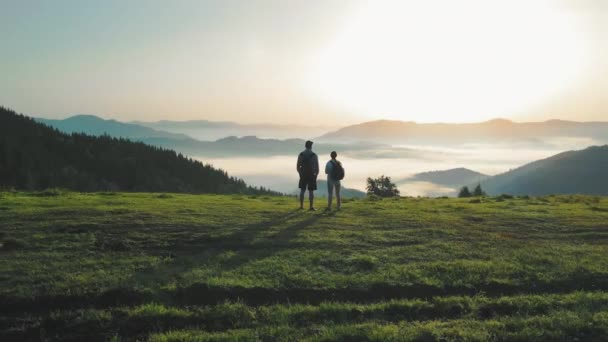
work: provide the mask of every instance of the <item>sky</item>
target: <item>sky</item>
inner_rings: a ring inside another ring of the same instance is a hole
[[[608,121],[608,28],[608,0],[461,0],[300,0],[173,0],[38,1],[26,0],[0,0],[0,104],[31,116],[62,118],[75,114],[93,114],[125,121],[186,120],[201,119],[259,123],[314,125],[343,125],[379,119],[425,122],[475,122],[499,117],[522,121],[561,119],[584,121]]]

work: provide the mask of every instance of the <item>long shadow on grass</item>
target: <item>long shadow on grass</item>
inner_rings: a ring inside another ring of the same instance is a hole
[[[608,289],[608,276],[602,273],[580,272],[571,274],[558,281],[545,282],[537,280],[533,283],[508,284],[491,282],[468,287],[447,286],[443,287],[420,284],[406,285],[396,285],[377,283],[364,288],[301,288],[295,287],[273,288],[263,287],[217,286],[205,284],[195,284],[156,292],[126,288],[116,288],[105,292],[88,295],[64,296],[53,296],[29,299],[21,298],[0,297],[0,312],[33,311],[92,306],[97,307],[108,307],[118,305],[134,305],[152,301],[183,305],[206,304],[212,305],[228,301],[242,301],[250,305],[262,305],[274,303],[307,303],[316,304],[329,301],[372,302],[402,298],[425,298],[448,295],[473,295],[482,293],[488,296],[497,296],[527,293],[561,293],[579,290],[595,291]],[[286,215],[263,222],[249,225],[224,237],[228,239],[203,254],[211,258],[218,256],[229,248],[239,248],[244,257],[229,261],[226,265],[222,265],[222,270],[236,269],[246,263],[268,257],[293,245],[293,240],[304,228],[327,216],[316,214],[296,221],[285,226],[285,222],[299,216],[294,211]],[[180,264],[179,254],[174,261],[163,264],[161,269],[152,269],[154,280],[162,280],[176,271],[186,271],[201,264]],[[141,278],[145,272],[140,272],[124,284],[142,285]],[[190,240],[191,246],[202,247],[211,247],[208,240],[196,242]],[[278,231],[273,235],[265,235],[264,239],[256,240],[260,233],[271,232]],[[278,248],[272,248],[272,243],[277,244]]]
[[[251,240],[240,248],[237,257],[231,259],[222,266],[222,271],[228,271],[237,269],[245,264],[273,256],[280,252],[295,247],[292,243],[293,239],[305,228],[314,224],[325,215],[315,215],[308,218],[280,228],[278,232],[263,237],[258,234]],[[259,242],[255,240],[260,239]]]
[[[171,260],[153,268],[134,273],[126,283],[131,284],[140,284],[152,281],[152,288],[156,284],[179,280],[183,274],[206,265],[208,261],[217,262],[221,254],[231,251],[237,251],[241,253],[255,253],[256,249],[263,248],[251,242],[262,232],[271,230],[298,216],[297,211],[291,211],[286,214],[264,221],[249,224],[226,235],[214,236],[200,236],[185,240],[180,240],[162,249],[170,253],[169,257]],[[302,221],[295,225],[287,228],[280,245],[286,245],[287,239],[296,234],[298,230],[317,220],[313,218]]]
[[[163,283],[175,276],[201,266],[201,260],[215,260],[220,254],[230,250],[248,250],[269,247],[256,245],[251,243],[261,231],[271,230],[278,225],[283,225],[287,221],[299,216],[300,211],[294,210],[282,215],[276,216],[268,220],[249,224],[226,235],[215,237],[206,236],[187,240],[180,240],[168,246],[150,246],[144,250],[152,254],[160,254],[171,259],[157,267],[140,271],[133,274],[122,284],[135,284],[137,288],[154,287]],[[60,309],[90,306],[101,307],[107,307],[119,305],[134,305],[154,300],[163,300],[157,294],[149,290],[136,290],[129,285],[110,289],[104,292],[79,295],[51,295],[32,298],[18,298],[7,296],[0,296],[0,312],[31,311],[48,311],[54,309]],[[283,246],[302,229],[319,219],[320,215],[314,215],[282,230],[277,236]]]
[[[261,231],[270,229],[291,219],[298,216],[298,211],[293,210],[284,215],[265,221],[253,223],[249,224],[226,235],[212,236],[206,236],[194,238],[184,241],[179,241],[165,248],[176,253],[183,253],[188,254],[193,252],[197,253],[205,250],[212,249],[224,250],[234,248],[240,248],[249,244]]]

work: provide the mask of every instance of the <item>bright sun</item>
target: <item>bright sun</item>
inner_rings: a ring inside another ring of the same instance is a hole
[[[530,0],[524,1],[492,1],[488,0],[440,1],[397,0],[391,1],[373,0],[357,10],[344,28],[314,61],[308,84],[327,102],[371,118],[384,118],[425,122],[454,122],[477,121],[500,116],[509,116],[525,111],[557,94],[575,80],[585,66],[588,55],[586,42],[575,20],[555,6],[555,1]]]

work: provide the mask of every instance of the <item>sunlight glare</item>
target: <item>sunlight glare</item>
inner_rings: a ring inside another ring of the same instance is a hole
[[[356,11],[349,22],[328,46],[315,58],[308,83],[312,90],[326,102],[368,117],[425,122],[470,122],[511,115],[525,111],[557,94],[575,81],[585,66],[588,55],[586,43],[577,22],[549,1],[489,1],[485,0],[437,1],[374,0],[367,3]]]

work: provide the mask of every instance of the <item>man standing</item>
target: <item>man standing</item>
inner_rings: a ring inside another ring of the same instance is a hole
[[[313,191],[317,189],[316,180],[319,172],[318,157],[312,150],[313,141],[306,141],[305,146],[305,150],[299,154],[297,162],[297,168],[300,178],[299,182],[300,194],[300,209],[303,209],[304,195],[307,188],[309,192],[309,200],[310,206],[309,210],[313,211],[316,210],[313,205],[314,199],[314,195]]]
[[[335,188],[337,203],[337,210],[340,210],[341,206],[341,197],[340,193],[341,183],[340,181],[344,178],[344,169],[341,164],[337,159],[337,153],[333,150],[330,155],[331,159],[327,163],[325,168],[325,172],[327,175],[328,197],[328,205],[327,210],[331,210],[333,193]]]

